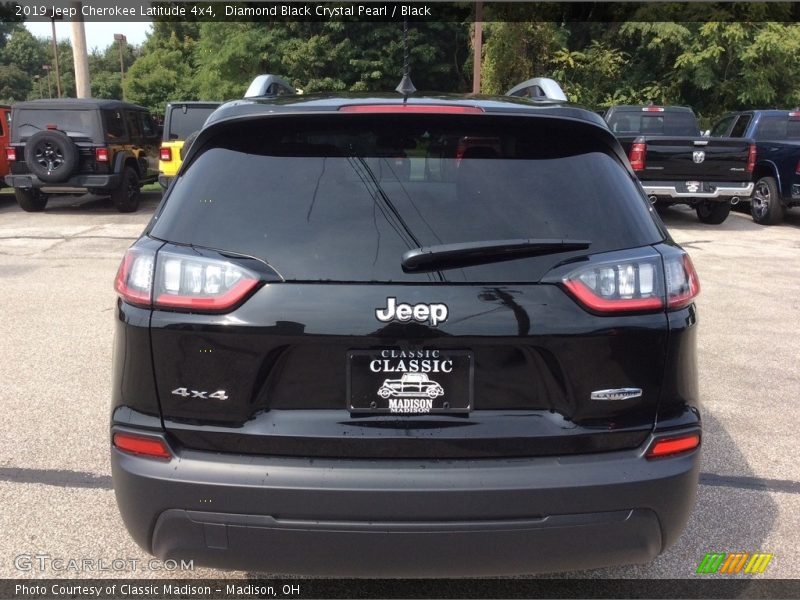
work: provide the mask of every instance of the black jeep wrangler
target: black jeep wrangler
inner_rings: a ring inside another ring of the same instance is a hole
[[[114,100],[82,99],[58,99],[23,102],[12,106],[11,140],[7,152],[10,163],[10,173],[5,179],[7,184],[14,188],[17,202],[26,212],[41,211],[46,207],[49,193],[67,194],[88,192],[101,195],[109,195],[120,212],[133,212],[138,209],[140,185],[155,181],[160,137],[159,128],[146,108],[136,105]]]

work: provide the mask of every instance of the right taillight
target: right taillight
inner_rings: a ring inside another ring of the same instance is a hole
[[[750,144],[749,148],[747,166],[747,172],[751,173],[754,171],[757,158],[757,146],[754,144]]]
[[[684,252],[677,252],[661,259],[657,257],[601,263],[582,266],[562,278],[562,284],[579,303],[591,311],[602,314],[610,314],[628,312],[653,312],[666,309],[675,310],[688,306],[700,292],[698,278],[690,259]]]
[[[646,161],[646,143],[642,142],[636,142],[632,144],[629,154],[629,159],[631,166],[634,171],[640,171],[645,169]]]
[[[795,169],[795,173],[796,175],[800,175],[800,161],[799,159]]]
[[[667,307],[672,310],[680,309],[692,303],[700,290],[699,280],[691,260],[687,253],[665,258],[664,263],[666,281]]]
[[[259,284],[260,278],[258,274],[229,261],[197,255],[161,250],[156,261],[154,251],[132,248],[127,251],[119,270],[115,287],[120,296],[130,303],[166,309],[179,309],[200,312],[224,312],[233,308],[247,298]]]
[[[168,162],[172,160],[172,153],[171,148],[167,147],[161,147],[160,150],[160,160],[163,161]]]
[[[16,160],[16,149],[13,147],[9,146],[7,147],[6,148],[6,152],[7,160],[10,162],[15,162]]]
[[[657,259],[642,260],[607,263],[578,269],[563,279],[563,284],[576,299],[587,308],[596,312],[607,313],[660,310],[664,307],[664,292],[661,284],[660,265]]]

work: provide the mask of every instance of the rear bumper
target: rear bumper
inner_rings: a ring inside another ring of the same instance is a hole
[[[710,192],[690,192],[679,191],[679,188],[686,187],[684,182],[677,183],[663,182],[642,182],[645,193],[649,196],[655,196],[661,198],[684,199],[696,198],[725,200],[735,197],[739,197],[743,199],[749,198],[752,194],[754,187],[752,182],[737,184],[729,184],[729,183],[717,185],[712,182],[710,185],[714,187],[714,191]]]
[[[179,450],[170,461],[143,458],[112,449],[112,471],[117,500],[126,527],[140,546],[161,558],[190,558],[200,565],[265,572],[336,576],[439,577],[526,574],[648,562],[678,538],[693,506],[697,482],[699,451],[657,460],[643,458],[650,441],[637,450],[577,456],[516,459],[453,460],[345,460],[257,457]]]
[[[5,178],[7,185],[16,188],[28,189],[33,188],[80,188],[115,189],[120,186],[121,176],[118,174],[92,175],[80,175],[72,177],[65,181],[53,183],[48,182],[44,182],[34,175],[31,174],[27,175],[7,175]]]
[[[174,178],[173,176],[167,176],[160,173],[158,176],[158,182],[163,189],[166,190]]]

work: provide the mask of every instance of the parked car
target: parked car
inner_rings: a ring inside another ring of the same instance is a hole
[[[695,503],[701,436],[696,357],[698,279],[689,257],[671,238],[640,187],[621,147],[598,114],[559,101],[535,98],[326,94],[225,103],[208,118],[150,224],[124,256],[116,279],[117,303],[110,441],[113,484],[124,523],[139,546],[159,557],[193,559],[194,564],[262,572],[349,576],[479,576],[554,571],[649,561],[677,540]],[[392,380],[436,389],[436,397],[396,398],[379,390]],[[469,146],[458,161],[460,140],[491,139],[491,147]],[[410,165],[396,169],[398,155]]]
[[[749,138],[755,140],[757,151],[757,159],[754,172],[755,187],[750,202],[751,213],[754,221],[766,225],[776,224],[782,221],[785,211],[789,208],[800,205],[800,109],[790,110],[753,110],[728,114],[715,124],[711,131],[711,137]]]
[[[17,103],[12,108],[11,144],[6,148],[11,171],[4,181],[14,188],[17,201],[24,210],[32,212],[44,210],[50,193],[65,194],[88,191],[96,194],[109,195],[120,213],[137,211],[141,186],[156,179],[155,170],[159,135],[158,128],[147,109],[137,105],[113,100],[81,99],[48,99]]]
[[[683,203],[694,207],[701,223],[720,224],[728,217],[732,204],[748,198],[753,190],[752,178],[756,155],[756,147],[752,140],[739,138],[708,138],[701,135],[696,117],[690,108],[674,106],[613,106],[604,114],[607,123],[628,154],[631,165],[652,202],[664,204]]]
[[[9,173],[9,164],[7,154],[5,150],[9,143],[10,137],[9,138],[11,114],[10,106],[4,105],[0,105],[0,148],[5,149],[0,154],[0,189],[2,189],[4,182],[4,177]]]
[[[167,104],[165,112],[162,141],[159,154],[159,171],[158,180],[162,188],[166,189],[171,181],[177,173],[182,161],[185,143],[192,141],[209,115],[222,103],[218,102],[194,101],[180,101]]]

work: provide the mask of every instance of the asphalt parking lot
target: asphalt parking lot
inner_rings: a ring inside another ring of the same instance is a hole
[[[139,560],[141,566],[150,558],[129,539],[116,510],[108,462],[108,423],[114,295],[112,281],[124,250],[136,239],[159,201],[161,193],[148,193],[136,214],[120,215],[106,198],[53,198],[43,214],[22,213],[7,189],[0,193],[0,410],[0,577],[93,577],[98,573],[28,569],[19,555],[45,555],[54,559]],[[690,252],[701,280],[699,355],[705,431],[702,473],[696,510],[680,542],[651,564],[566,574],[571,577],[691,578],[706,552],[766,552],[775,554],[764,577],[800,578],[800,563],[795,550],[800,530],[800,461],[796,460],[800,403],[800,208],[789,212],[783,225],[767,228],[754,224],[748,214],[734,212],[722,226],[700,225],[693,211],[673,207],[661,213],[674,238]],[[137,570],[124,569],[102,573],[102,577],[248,577],[247,573],[197,569],[193,571]]]

